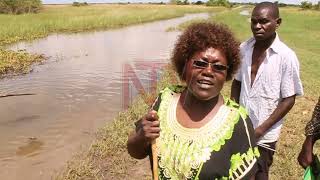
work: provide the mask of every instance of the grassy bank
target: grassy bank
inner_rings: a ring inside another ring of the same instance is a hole
[[[58,5],[44,6],[44,8],[39,14],[8,15],[0,14],[0,50],[5,45],[23,40],[31,40],[47,36],[51,33],[70,33],[87,31],[102,30],[114,28],[118,28],[130,25],[177,17],[182,16],[187,13],[214,12],[218,12],[224,9],[219,7],[193,6],[160,5],[122,5],[103,4],[99,5],[94,5],[79,7],[74,7],[70,5]],[[0,71],[0,75],[10,72],[16,73],[29,71],[26,69],[21,69],[21,66],[10,59],[4,59],[13,53],[2,50],[3,56],[0,57],[0,62],[4,68],[4,69]],[[34,59],[29,56],[25,56],[24,60],[30,62]],[[24,64],[28,64],[23,61],[18,61]],[[16,56],[20,56],[22,54],[16,54]]]

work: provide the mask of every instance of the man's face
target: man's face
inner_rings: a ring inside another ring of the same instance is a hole
[[[252,13],[251,20],[251,29],[254,37],[257,41],[266,40],[272,37],[273,37],[274,34],[277,28],[280,24],[281,20],[278,18],[276,18],[272,15],[275,13],[273,13],[271,8],[263,7],[259,7],[261,8],[255,8]]]

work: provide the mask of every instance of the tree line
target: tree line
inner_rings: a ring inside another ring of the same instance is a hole
[[[38,12],[41,8],[42,4],[41,0],[0,0],[0,13],[11,14],[15,14],[30,13],[34,13]]]

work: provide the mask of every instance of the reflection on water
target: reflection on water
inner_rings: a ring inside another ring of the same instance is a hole
[[[175,19],[156,22],[103,32],[97,32],[61,35],[56,34],[30,43],[25,42],[8,47],[14,50],[25,49],[29,52],[44,54],[50,58],[45,64],[35,67],[31,74],[0,80],[0,95],[13,94],[34,94],[29,96],[13,96],[0,99],[0,167],[0,179],[48,179],[65,164],[66,160],[70,159],[71,155],[80,150],[90,143],[96,129],[112,119],[138,92],[137,87],[142,87],[146,92],[154,87],[155,81],[160,75],[159,67],[167,62],[170,57],[170,53],[179,32],[165,32],[168,27],[175,26],[187,20],[194,18],[206,18],[208,14],[198,14]]]

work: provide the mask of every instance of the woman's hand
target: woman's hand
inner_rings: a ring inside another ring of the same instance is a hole
[[[160,135],[160,124],[158,116],[156,111],[152,110],[142,118],[141,124],[141,128],[138,130],[137,135],[144,139],[149,144],[155,139],[159,137]]]
[[[160,129],[159,125],[160,125],[158,116],[156,111],[152,110],[153,111],[150,111],[143,117],[139,123],[138,129],[130,135],[128,139],[127,146],[128,151],[131,156],[138,159],[142,159],[146,157],[150,151],[152,149],[149,149],[152,141],[160,136]]]

